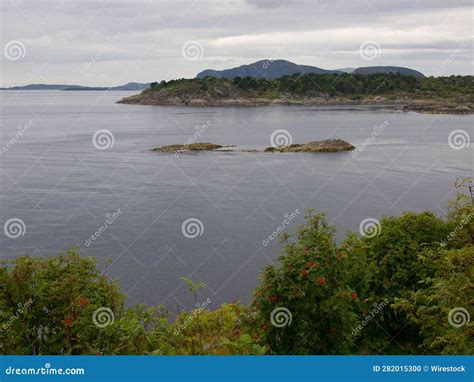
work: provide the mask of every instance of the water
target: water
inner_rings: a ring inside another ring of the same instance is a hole
[[[2,140],[0,201],[2,226],[9,218],[19,218],[25,223],[26,233],[18,238],[1,237],[2,257],[9,258],[27,253],[37,256],[47,256],[79,244],[83,254],[97,256],[103,269],[108,257],[113,262],[107,269],[107,276],[118,280],[130,303],[163,304],[173,311],[192,307],[192,300],[179,276],[205,282],[208,287],[199,293],[201,299],[211,298],[213,308],[222,303],[236,300],[249,301],[261,270],[279,256],[279,244],[275,239],[266,247],[262,242],[285,220],[283,215],[301,211],[285,230],[292,233],[303,220],[304,210],[310,207],[326,213],[329,221],[338,228],[337,240],[341,240],[348,230],[357,231],[361,220],[412,210],[432,210],[441,215],[447,201],[455,195],[453,184],[457,177],[472,175],[473,146],[455,151],[448,145],[448,136],[454,129],[462,129],[473,137],[472,116],[424,115],[377,108],[323,107],[279,107],[210,109],[124,105],[113,103],[131,93],[111,92],[2,92]],[[357,146],[371,136],[374,125],[384,125],[382,133],[354,159],[350,152],[321,154],[278,154],[245,152],[184,154],[178,155],[150,152],[151,147],[186,142],[198,129],[203,133],[198,141],[236,145],[247,150],[270,146],[270,135],[277,129],[288,129],[295,143],[328,138],[342,138]],[[111,130],[114,140],[113,146],[105,150],[95,148],[92,141],[94,133],[101,129]],[[203,227],[202,236],[185,238],[181,225],[188,218],[198,218]],[[88,247],[85,242],[119,209],[120,214]],[[23,126],[24,135],[18,137],[18,126]],[[18,138],[11,146],[6,144],[14,137]]]

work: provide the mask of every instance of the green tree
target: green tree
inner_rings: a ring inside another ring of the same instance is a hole
[[[376,228],[375,235],[370,235],[354,237],[352,243],[354,256],[366,256],[372,270],[367,299],[369,308],[384,301],[388,301],[390,305],[398,298],[421,287],[419,281],[428,276],[429,271],[420,260],[419,255],[427,249],[438,246],[440,242],[448,234],[448,226],[443,220],[430,212],[417,213],[409,212],[397,217],[383,217]],[[405,316],[396,311],[389,305],[377,314],[376,319],[368,325],[361,334],[358,346],[368,353],[382,351],[386,353],[394,352],[398,353],[402,352],[410,353],[414,352],[413,346],[420,341],[419,334],[419,328],[409,322]]]
[[[393,307],[407,317],[410,322],[419,327],[422,340],[417,351],[427,354],[474,354],[474,348],[472,342],[474,335],[474,323],[471,319],[474,313],[474,245],[467,245],[461,249],[436,249],[430,250],[420,256],[424,266],[432,271],[434,277],[428,277],[421,281],[423,288],[416,291],[411,291],[403,298],[397,299]]]
[[[361,308],[361,297],[368,283],[368,270],[364,263],[364,259],[353,256],[351,249],[347,243],[338,248],[333,238],[334,228],[328,225],[323,214],[314,214],[310,211],[306,224],[301,227],[294,242],[286,234],[283,238],[285,245],[283,249],[285,256],[280,257],[278,264],[267,267],[263,272],[261,284],[256,290],[253,305],[255,318],[249,322],[257,328],[256,333],[272,352],[278,354],[349,354],[353,349],[354,338],[351,333],[352,329],[358,322],[358,312]]]

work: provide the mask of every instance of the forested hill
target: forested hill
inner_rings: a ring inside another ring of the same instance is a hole
[[[349,71],[346,69],[328,70],[313,66],[305,65],[301,65],[285,60],[273,60],[265,59],[249,64],[222,70],[207,69],[197,74],[196,78],[215,77],[232,79],[236,77],[245,77],[264,78],[269,80],[288,75],[299,74],[342,74]],[[352,69],[348,72],[353,72],[359,74],[395,73],[425,77],[421,72],[409,68],[394,66],[371,66],[369,67],[361,67]]]
[[[262,60],[250,64],[223,70],[219,70],[207,69],[197,74],[196,78],[214,77],[221,78],[227,78],[244,77],[248,76],[256,78],[261,78],[272,79],[287,75],[306,73],[323,74],[342,74],[342,72],[335,70],[328,70],[306,65],[299,65],[289,61],[283,60]]]

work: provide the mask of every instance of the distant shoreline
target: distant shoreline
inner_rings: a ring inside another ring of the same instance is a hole
[[[6,87],[0,88],[0,90],[7,91],[44,91],[48,90],[55,91],[142,91],[147,89],[151,84],[147,83],[130,82],[124,85],[114,86],[88,86],[84,85],[62,84],[30,84],[22,86],[18,86]]]

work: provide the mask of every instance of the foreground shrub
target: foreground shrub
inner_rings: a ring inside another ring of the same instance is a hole
[[[152,308],[139,305],[133,308],[125,308],[124,297],[118,285],[110,280],[97,269],[96,259],[82,258],[76,247],[55,258],[40,258],[25,256],[3,262],[0,273],[0,353],[5,354],[157,354],[262,354],[266,350],[254,342],[241,325],[244,308],[238,304],[225,305],[213,312],[203,309],[181,313],[172,325],[168,323],[166,312],[162,307]]]
[[[449,231],[446,222],[430,212],[415,213],[409,212],[397,217],[385,217],[380,220],[380,224],[375,235],[352,237],[353,252],[355,256],[367,256],[367,262],[371,264],[370,293],[366,296],[369,308],[364,315],[368,315],[373,307],[387,301],[389,302],[377,315],[376,320],[367,325],[361,334],[357,346],[367,353],[412,353],[416,351],[416,346],[421,340],[418,327],[408,320],[405,315],[395,310],[391,306],[395,300],[423,286],[419,282],[430,275],[430,271],[420,259],[419,254],[430,248],[438,246],[440,241],[445,238]]]
[[[353,256],[350,247],[347,243],[338,248],[333,239],[334,228],[330,227],[322,214],[310,214],[304,226],[298,231],[297,240],[291,243],[289,235],[284,238],[286,244],[283,249],[286,256],[281,257],[278,264],[267,267],[263,272],[261,284],[256,290],[253,305],[255,319],[250,322],[256,326],[255,334],[267,345],[271,352],[278,354],[348,354],[353,348],[354,337],[351,332],[358,322],[358,313],[361,309],[361,295],[365,294],[368,281],[368,271],[364,259]]]
[[[449,202],[448,215],[449,235],[442,240],[440,244],[444,247],[451,248],[461,248],[466,245],[474,244],[474,185],[470,177],[456,180],[455,187],[461,191],[466,191],[457,193],[455,199]]]
[[[472,341],[474,337],[474,323],[470,320],[474,312],[474,246],[470,245],[460,249],[454,249],[448,250],[444,249],[430,251],[420,256],[422,262],[433,271],[434,277],[429,277],[421,282],[424,288],[408,294],[405,298],[397,299],[394,308],[405,315],[410,321],[418,326],[423,339],[417,351],[428,354],[474,354],[474,349]]]
[[[198,354],[219,355],[225,354],[238,355],[265,354],[265,348],[257,343],[251,338],[248,328],[243,322],[246,312],[245,308],[239,304],[236,303],[232,304],[224,304],[218,309],[214,311],[203,310],[199,307],[190,312],[181,312],[177,318],[170,326],[166,338],[164,337],[157,341],[158,347],[154,354],[177,354],[194,355]]]
[[[458,193],[455,199],[449,203],[449,209],[447,219],[447,225],[449,232],[446,237],[430,249],[419,253],[418,258],[423,268],[428,270],[427,276],[418,282],[418,288],[414,291],[408,291],[402,298],[398,298],[393,306],[396,311],[406,315],[407,319],[419,328],[422,340],[418,350],[424,353],[445,354],[474,354],[474,349],[471,342],[474,337],[474,325],[471,319],[474,309],[474,220],[473,185],[471,179],[465,178],[456,182],[456,187],[461,190],[467,190],[467,193]]]
[[[159,311],[138,306],[135,310],[124,307],[124,297],[116,283],[112,282],[98,271],[95,259],[81,257],[75,248],[55,258],[39,258],[27,256],[16,258],[10,262],[4,261],[0,270],[0,319],[3,324],[0,328],[0,351],[6,354],[142,354],[149,350],[147,345],[145,328],[151,324],[158,327],[165,319]]]

